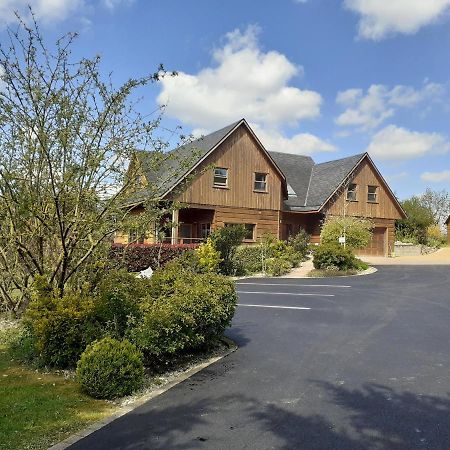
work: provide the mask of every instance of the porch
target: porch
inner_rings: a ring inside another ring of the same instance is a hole
[[[175,244],[197,244],[205,241],[211,232],[214,221],[215,209],[183,208],[182,209],[173,211],[171,221],[173,225],[167,233],[164,239],[164,242]]]

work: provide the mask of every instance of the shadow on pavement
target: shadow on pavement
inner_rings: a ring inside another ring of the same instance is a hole
[[[322,415],[302,415],[296,411],[301,403],[286,405],[281,402],[262,402],[244,395],[228,395],[190,402],[179,391],[175,397],[178,405],[159,405],[154,401],[117,420],[73,447],[87,449],[192,449],[196,448],[211,449],[233,448],[260,449],[272,448],[281,449],[341,449],[345,450],[362,449],[450,449],[450,397],[440,397],[428,395],[419,395],[404,391],[399,392],[389,387],[375,384],[367,384],[361,389],[350,389],[320,381],[313,381],[314,385],[320,387],[326,394],[332,407],[344,410],[342,422],[337,427]]]

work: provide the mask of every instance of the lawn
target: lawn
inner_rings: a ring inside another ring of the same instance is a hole
[[[23,366],[12,360],[2,339],[0,331],[0,449],[45,449],[87,426],[94,421],[98,421],[114,412],[117,406],[108,402],[92,399],[82,394],[78,386],[74,381],[67,379],[62,375],[54,373],[42,373]]]

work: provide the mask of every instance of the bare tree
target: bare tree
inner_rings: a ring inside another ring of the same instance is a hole
[[[138,171],[126,166],[136,149],[151,150],[150,166],[158,173],[158,169],[170,155],[165,152],[166,142],[154,136],[160,125],[160,112],[146,117],[139,110],[138,104],[141,100],[136,91],[168,75],[161,66],[157,72],[144,77],[130,79],[118,88],[114,87],[111,76],[102,77],[99,69],[100,57],[72,61],[70,49],[77,34],[66,34],[53,46],[47,47],[35,21],[29,26],[18,17],[18,26],[7,30],[8,41],[0,46],[0,300],[3,307],[20,314],[30,300],[30,285],[36,275],[43,276],[62,296],[66,288],[82,283],[87,273],[104,258],[114,232],[132,227],[145,229],[166,211],[158,198],[158,180],[144,187],[137,183]],[[144,214],[130,214],[139,196],[146,206]]]

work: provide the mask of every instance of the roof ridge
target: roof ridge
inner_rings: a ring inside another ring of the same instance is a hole
[[[311,181],[313,177],[314,168],[316,164],[314,164],[311,169],[311,171],[308,184],[307,190],[305,198],[304,206],[307,206],[308,202],[308,198],[311,182]]]

